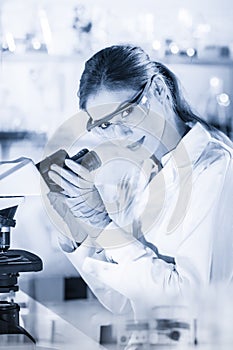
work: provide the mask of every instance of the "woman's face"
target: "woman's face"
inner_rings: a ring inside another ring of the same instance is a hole
[[[156,151],[161,144],[166,123],[162,104],[159,101],[151,92],[146,93],[139,101],[135,101],[131,104],[126,103],[130,101],[137,95],[138,91],[124,89],[116,91],[110,91],[106,89],[102,89],[97,93],[88,97],[86,109],[91,121],[90,131],[99,136],[104,140],[108,140],[114,142],[118,142],[134,151],[144,147],[149,154],[149,155],[156,154]],[[99,119],[103,122],[98,123]]]

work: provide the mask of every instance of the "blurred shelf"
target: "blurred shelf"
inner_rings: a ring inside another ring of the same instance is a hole
[[[10,151],[10,147],[15,143],[24,142],[30,142],[38,147],[44,147],[47,141],[47,134],[43,132],[39,133],[34,131],[21,130],[23,131],[0,131],[0,147],[1,159],[6,160],[4,159],[8,159]]]
[[[167,56],[160,60],[164,63],[167,64],[178,64],[197,65],[203,65],[222,66],[233,67],[233,60],[229,58],[224,58],[208,59],[193,57],[193,58],[177,56]]]
[[[0,131],[0,143],[6,142],[25,141],[32,141],[37,143],[44,144],[47,140],[47,134],[45,133],[40,133],[32,131],[26,131]]]
[[[40,62],[44,63],[49,62],[60,62],[58,63],[72,62],[76,63],[79,61],[83,61],[87,59],[88,58],[83,55],[79,54],[75,54],[73,53],[69,55],[53,55],[42,52],[33,52],[22,54],[16,54],[10,53],[6,52],[8,53],[3,53],[0,57],[1,64],[2,63],[11,63]]]
[[[14,63],[37,62],[45,63],[48,62],[54,62],[63,63],[72,62],[77,64],[77,62],[83,62],[88,58],[83,54],[75,54],[73,53],[69,55],[50,55],[44,52],[33,52],[21,54],[15,54],[6,52],[1,54],[0,59],[1,63]],[[176,64],[199,65],[209,65],[226,66],[233,67],[233,59],[224,57],[220,58],[206,59],[208,58],[189,57],[185,56],[185,57],[173,55],[169,56],[165,56],[161,58],[156,57],[152,52],[151,57],[152,59],[160,61],[166,64]]]

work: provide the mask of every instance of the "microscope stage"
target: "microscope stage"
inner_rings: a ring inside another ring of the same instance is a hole
[[[7,250],[9,251],[0,253],[0,269],[1,273],[16,273],[21,272],[38,271],[42,270],[42,261],[39,257],[32,253],[27,251],[21,250]]]

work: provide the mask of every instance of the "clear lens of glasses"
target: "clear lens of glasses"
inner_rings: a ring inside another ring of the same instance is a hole
[[[149,111],[149,103],[147,97],[144,96],[140,103],[136,105],[130,105],[125,109],[118,114],[111,120],[108,122],[112,123],[115,121],[119,123],[123,123],[129,125],[127,126],[135,127],[139,125],[144,119],[148,113]]]
[[[121,124],[126,124],[129,126],[134,127],[140,124],[149,112],[150,105],[147,97],[143,96],[139,103],[129,103],[123,108],[110,114],[98,119],[94,121],[90,118],[87,124],[87,130],[89,131],[94,129],[99,128],[103,130],[107,129],[112,126]],[[100,106],[96,107],[96,112],[100,111]],[[106,108],[106,105],[102,106]],[[99,113],[94,113],[97,115]]]

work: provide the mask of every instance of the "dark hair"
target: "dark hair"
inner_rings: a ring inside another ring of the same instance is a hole
[[[139,47],[128,45],[115,45],[101,50],[94,55],[86,62],[85,67],[80,80],[79,95],[79,104],[80,108],[85,110],[88,97],[95,94],[100,88],[107,88],[113,90],[119,90],[123,88],[130,88],[134,90],[139,91],[151,77],[155,74],[161,77],[165,83],[169,91],[171,100],[171,104],[177,116],[186,123],[198,121],[205,125],[208,129],[212,129],[209,124],[193,113],[189,105],[184,98],[180,88],[178,80],[174,73],[169,70],[166,66],[159,62],[151,61],[148,55]]]

